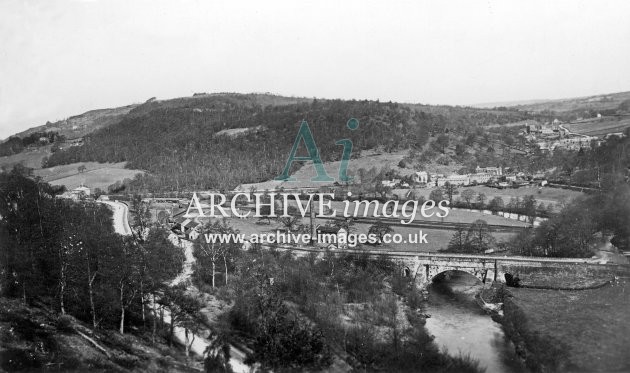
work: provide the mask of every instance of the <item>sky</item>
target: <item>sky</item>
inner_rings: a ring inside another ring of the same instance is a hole
[[[575,97],[630,90],[630,0],[513,1],[506,0],[424,1],[317,0],[313,1],[234,1],[0,0],[0,139],[25,129],[95,109],[142,102],[154,96],[163,99],[192,95],[196,92],[268,92],[290,96],[357,99],[455,105],[524,100]]]

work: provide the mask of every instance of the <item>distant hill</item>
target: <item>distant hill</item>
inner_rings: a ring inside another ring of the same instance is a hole
[[[55,122],[49,122],[44,125],[33,127],[14,135],[15,136],[22,138],[36,132],[57,132],[68,139],[72,139],[79,138],[98,129],[112,124],[117,122],[126,114],[138,105],[136,104],[115,108],[101,109],[93,110]]]
[[[530,100],[508,101],[495,102],[487,103],[481,103],[470,105],[471,107],[478,108],[484,108],[489,109],[501,107],[510,107],[528,105],[540,104],[545,103],[552,100],[546,99],[532,99]]]
[[[623,92],[582,97],[562,99],[551,99],[490,103],[473,105],[473,107],[482,108],[507,107],[520,110],[534,112],[542,112],[547,111],[561,113],[582,110],[593,110],[597,111],[610,110],[617,110],[619,106],[625,102],[630,102],[630,91]]]
[[[323,161],[340,160],[342,149],[336,142],[342,139],[351,139],[356,150],[383,147],[390,150],[425,144],[431,132],[444,131],[443,124],[447,121],[430,114],[418,112],[400,104],[369,101],[320,100],[260,95],[216,94],[161,101],[154,100],[136,107],[118,123],[100,129],[86,136],[83,145],[62,150],[50,155],[49,166],[87,161],[106,162],[113,161],[118,162],[127,161],[127,168],[147,170],[150,175],[138,176],[133,183],[135,187],[145,190],[193,190],[217,188],[233,188],[240,184],[267,180],[280,174],[296,136],[300,123],[304,120],[308,121]],[[359,119],[360,127],[354,131],[347,129],[346,122],[353,117]],[[239,136],[220,136],[231,133]]]
[[[118,187],[137,191],[198,190],[217,188],[233,188],[241,184],[271,180],[282,171],[301,121],[307,120],[314,135],[323,161],[334,162],[340,160],[341,148],[336,141],[349,138],[353,143],[353,155],[372,149],[388,152],[411,149],[415,152],[422,150],[430,139],[446,134],[470,147],[488,131],[502,131],[534,121],[545,122],[557,117],[566,122],[595,117],[601,111],[603,116],[626,115],[630,104],[630,92],[561,100],[553,100],[510,107],[505,106],[488,109],[454,106],[399,103],[362,100],[335,100],[282,96],[265,93],[197,93],[193,96],[163,100],[152,98],[143,103],[112,109],[95,110],[54,123],[24,131],[20,135],[56,131],[70,139],[82,137],[82,141],[51,146],[51,151],[41,154],[32,152],[38,146],[24,146],[24,152],[32,153],[32,164],[41,163],[48,167],[86,162],[126,162],[126,168],[145,171]],[[484,139],[485,153],[501,149],[504,134]],[[0,166],[25,158],[14,152],[10,157],[0,158]],[[344,124],[352,117],[359,119],[360,127],[352,132]],[[292,171],[298,169],[300,164],[295,163]]]

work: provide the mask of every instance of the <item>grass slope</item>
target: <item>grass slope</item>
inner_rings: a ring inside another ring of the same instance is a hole
[[[528,325],[538,332],[557,338],[569,346],[569,360],[573,366],[570,371],[603,372],[630,371],[630,355],[626,352],[630,351],[630,324],[628,320],[628,309],[630,309],[630,285],[626,280],[620,284],[599,289],[578,291],[535,290],[529,289],[510,289],[516,304],[525,311],[528,319]]]
[[[128,334],[122,335],[116,332],[98,329],[94,331],[82,323],[69,316],[60,317],[45,306],[24,306],[19,300],[0,297],[0,371],[42,371],[51,370],[67,372],[197,372],[201,371],[201,363],[187,360],[177,349],[167,347],[162,341],[152,344],[149,336]],[[102,349],[97,347],[81,334],[95,341]]]

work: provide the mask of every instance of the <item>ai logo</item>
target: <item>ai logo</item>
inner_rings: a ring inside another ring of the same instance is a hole
[[[313,136],[307,121],[302,121],[299,130],[282,174],[274,179],[280,181],[295,181],[295,178],[288,175],[293,161],[312,161],[317,174],[311,181],[324,182],[332,182],[336,180],[329,176],[326,172]],[[343,150],[340,168],[339,169],[339,181],[344,182],[348,182],[353,179],[347,176],[347,169],[352,151],[352,141],[349,139],[343,139],[338,141],[334,144],[343,146]],[[297,150],[301,140],[304,142],[309,156],[296,156]],[[356,130],[359,125],[359,120],[352,118],[347,121],[347,127],[351,130]]]

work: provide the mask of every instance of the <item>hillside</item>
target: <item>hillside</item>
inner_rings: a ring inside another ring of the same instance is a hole
[[[5,167],[23,160],[34,168],[79,164],[83,162],[115,163],[126,162],[126,169],[146,171],[142,174],[136,172],[113,178],[99,180],[100,185],[118,183],[109,190],[121,190],[151,192],[234,188],[239,185],[271,180],[281,173],[302,120],[308,121],[323,162],[340,161],[342,149],[336,142],[347,138],[353,142],[353,160],[365,151],[392,152],[407,152],[415,168],[430,164],[449,165],[449,174],[462,168],[473,169],[478,164],[495,164],[522,169],[537,168],[527,164],[525,145],[516,136],[525,123],[545,123],[556,117],[576,125],[575,132],[602,134],[622,131],[626,126],[630,93],[623,93],[554,101],[558,110],[572,110],[562,112],[548,111],[552,102],[488,109],[455,106],[388,103],[376,101],[334,100],[288,97],[269,94],[197,93],[192,96],[165,100],[149,99],[143,104],[89,112],[52,125],[31,129],[22,133],[40,134],[58,130],[68,136],[84,136],[79,143],[64,142],[44,152],[38,144],[29,145],[20,153],[0,158]],[[578,120],[591,120],[599,111],[589,111],[588,107],[610,107],[600,122],[583,125]],[[352,117],[359,119],[360,127],[351,131],[344,125]],[[436,146],[437,140],[446,140],[446,147]],[[298,170],[302,164],[294,162],[292,172]],[[427,150],[429,142],[437,152]],[[438,139],[445,134],[448,139]]]
[[[79,138],[100,128],[102,128],[117,122],[126,114],[139,105],[136,104],[123,106],[123,107],[93,110],[52,123],[48,122],[44,125],[33,127],[14,135],[15,136],[22,138],[36,132],[56,132],[68,139],[72,139]]]
[[[516,109],[535,112],[552,111],[558,113],[564,113],[579,110],[584,111],[593,110],[597,111],[612,110],[618,109],[621,104],[630,100],[630,92],[621,92],[619,93],[606,94],[582,97],[565,99],[549,100],[545,100],[537,102],[515,105],[501,105],[504,106],[512,106]]]
[[[231,95],[209,95],[200,98],[147,103],[136,108],[119,123],[102,129],[86,137],[84,145],[57,152],[50,157],[49,166],[85,161],[108,162],[128,161],[127,168],[147,170],[153,175],[135,178],[135,186],[145,190],[231,188],[243,183],[267,180],[280,174],[296,136],[301,120],[308,121],[323,161],[340,160],[342,148],[334,143],[342,139],[352,139],[355,151],[380,147],[392,150],[424,145],[432,131],[442,131],[439,118],[433,115],[415,111],[399,104],[362,101],[321,100],[264,107],[248,99],[249,95],[237,96],[245,100],[237,100]],[[259,127],[235,137],[214,136],[223,130]],[[360,127],[354,131],[347,129],[346,122],[353,117],[359,119]]]
[[[163,343],[152,343],[149,335],[120,334],[102,329],[93,330],[81,322],[70,316],[60,316],[42,303],[31,306],[24,306],[20,300],[0,297],[0,371],[33,371],[52,370],[68,372],[83,372],[87,371],[110,372],[200,372],[202,363],[187,360],[182,352]]]

